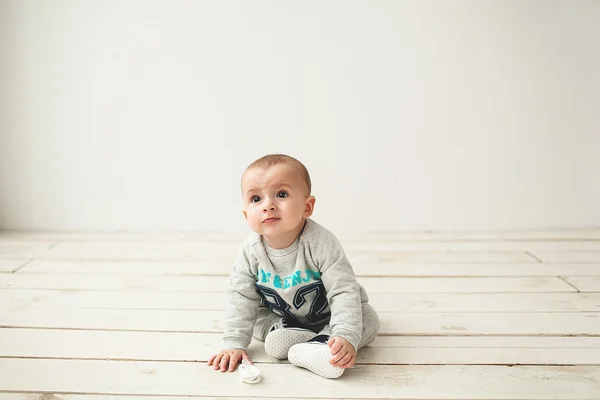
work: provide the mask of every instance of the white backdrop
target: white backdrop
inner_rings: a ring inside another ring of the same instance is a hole
[[[245,229],[240,206],[238,178],[246,165],[265,153],[282,152],[298,157],[311,171],[317,203],[314,218],[334,231],[494,230],[499,229],[576,228],[600,227],[600,2],[596,1],[262,1],[210,1],[0,0],[0,228],[17,229],[116,231],[232,231]]]

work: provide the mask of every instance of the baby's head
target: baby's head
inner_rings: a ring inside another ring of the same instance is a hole
[[[241,182],[243,205],[243,213],[251,229],[262,235],[270,246],[276,248],[283,248],[289,246],[301,232],[304,226],[305,220],[311,216],[314,208],[315,199],[311,194],[311,183],[310,176],[305,166],[295,158],[280,154],[273,154],[262,157],[249,165],[242,176]]]

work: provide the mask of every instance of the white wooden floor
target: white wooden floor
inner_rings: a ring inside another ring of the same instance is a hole
[[[291,365],[269,359],[258,342],[251,345],[251,355],[262,372],[264,381],[257,385],[243,384],[236,373],[221,374],[204,365],[209,356],[220,349],[226,275],[242,238],[234,235],[34,234],[0,233],[0,400],[31,399],[65,399],[92,400],[108,398],[168,400],[186,396],[205,399],[255,398],[362,399],[493,399],[498,400],[555,399],[600,400],[600,231],[500,234],[376,234],[358,237],[340,236],[361,283],[367,288],[373,306],[381,313],[381,335],[371,347],[359,351],[358,367],[347,371],[339,380],[326,380]]]

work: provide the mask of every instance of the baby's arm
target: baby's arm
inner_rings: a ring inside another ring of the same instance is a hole
[[[256,321],[256,315],[260,302],[260,295],[257,290],[255,284],[256,279],[251,270],[250,262],[246,253],[243,248],[238,256],[229,279],[228,296],[228,303],[226,309],[224,329],[224,339],[225,349],[209,358],[208,365],[214,365],[215,370],[219,369],[223,372],[227,370],[232,372],[238,363],[245,359],[251,362],[246,350],[251,341],[253,328]]]
[[[331,313],[330,325],[332,329],[332,337],[341,337],[351,344],[355,353],[362,337],[362,308],[360,292],[360,288],[356,279],[351,265],[347,259],[340,243],[334,235],[328,232],[322,236],[318,242],[316,255],[317,265],[321,272],[321,277],[326,291]]]

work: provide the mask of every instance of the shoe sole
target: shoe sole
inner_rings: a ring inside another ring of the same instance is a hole
[[[283,328],[281,329],[276,329],[268,334],[265,339],[265,351],[270,356],[279,359],[286,359],[288,356],[288,352],[291,347],[297,344],[306,342],[316,336],[316,334],[309,330],[297,328]]]
[[[314,343],[301,343],[291,347],[288,353],[288,359],[292,364],[309,370],[316,374],[329,379],[333,379],[337,378],[343,374],[344,369],[340,367],[332,366],[329,362],[332,357],[329,346],[326,344]]]

